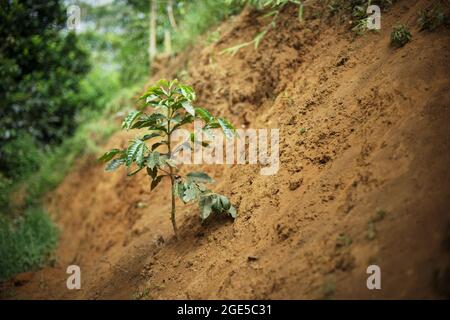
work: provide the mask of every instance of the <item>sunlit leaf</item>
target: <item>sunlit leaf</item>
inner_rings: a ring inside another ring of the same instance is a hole
[[[230,122],[225,119],[221,118],[217,118],[218,122],[222,129],[226,137],[230,139],[233,138],[233,137],[235,133],[235,129],[231,124]]]
[[[194,90],[193,91],[192,87],[181,85],[179,85],[179,89],[178,90],[180,94],[188,100],[190,101],[194,101],[196,98],[196,96]]]
[[[203,108],[196,108],[195,111],[196,116],[200,118],[206,122],[204,123],[209,123],[212,119],[213,121],[213,117],[209,111]]]
[[[143,141],[139,139],[134,139],[127,150],[127,158],[126,163],[129,167],[134,160],[139,165],[141,165],[144,159],[145,154],[148,150],[148,149],[146,145]]]
[[[195,110],[191,103],[189,101],[186,101],[182,102],[182,105],[185,110],[190,114],[193,116],[195,116]]]
[[[139,118],[131,127],[131,129],[137,129],[146,127],[150,127],[154,126],[160,122],[161,120],[165,120],[166,118],[163,114],[159,113],[153,113],[150,115],[146,115]]]

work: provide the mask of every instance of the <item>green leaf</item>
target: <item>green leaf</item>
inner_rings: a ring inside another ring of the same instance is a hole
[[[213,202],[211,198],[212,197],[206,196],[208,197],[201,197],[199,202],[200,216],[202,220],[203,220],[207,219],[210,215],[212,211],[212,206]]]
[[[185,202],[183,198],[184,198],[185,186],[183,182],[179,181],[174,185],[175,194],[184,202]]]
[[[153,95],[154,95],[160,98],[163,93],[163,92],[160,87],[156,86],[152,86],[148,88],[145,94],[140,97],[140,100],[145,100],[149,97]]]
[[[164,144],[163,142],[158,142],[156,143],[151,146],[151,150],[153,151],[160,146]]]
[[[128,172],[127,175],[128,176],[132,176],[136,174],[142,170],[142,169],[146,167],[141,167],[132,172]]]
[[[228,211],[228,212],[231,216],[232,217],[235,219],[237,216],[237,212],[234,206],[231,205]]]
[[[133,111],[125,118],[122,124],[122,128],[125,129],[129,130],[130,129],[132,124],[137,118],[143,114],[143,112],[139,111]]]
[[[185,185],[185,189],[184,194],[182,199],[185,203],[193,200],[197,199],[198,196],[200,192],[196,184],[192,182],[189,182]]]
[[[150,115],[146,115],[142,117],[131,126],[131,129],[138,129],[146,127],[150,127],[154,126],[160,122],[160,120],[166,119],[166,118],[163,114],[159,113],[153,113]]]
[[[209,123],[210,122],[214,119],[210,112],[207,110],[203,108],[196,108],[195,111],[195,113],[197,116],[198,117],[205,121],[205,123]]]
[[[189,173],[188,173],[186,177],[187,177],[188,181],[191,181],[199,183],[213,183],[214,181],[210,176],[203,172],[191,172]]]
[[[142,139],[144,141],[151,139],[155,137],[157,137],[161,136],[161,134],[156,132],[152,132],[154,133],[144,135]]]
[[[167,129],[165,126],[159,125],[154,125],[149,128],[151,130],[156,130],[164,132],[166,134],[168,134]]]
[[[222,129],[226,137],[230,139],[233,138],[233,137],[235,133],[235,129],[233,125],[227,120],[222,118],[217,118],[218,122]]]
[[[145,101],[146,103],[147,104],[154,105],[159,103],[160,99],[158,95],[155,94],[151,94],[147,96]]]
[[[183,120],[183,116],[180,114],[178,114],[170,120],[171,124],[175,124],[175,125],[179,123]]]
[[[106,162],[110,161],[113,157],[122,152],[121,150],[117,149],[113,149],[107,152],[103,155],[97,159],[97,161],[102,162]]]
[[[168,86],[169,90],[171,90],[176,86],[180,83],[179,82],[178,79],[173,79],[175,80],[170,81]]]
[[[195,118],[191,115],[190,114],[186,114],[184,118],[179,123],[175,125],[171,131],[172,132],[174,131],[178,128],[184,125],[184,124],[191,123],[194,119]]]
[[[147,166],[151,169],[153,169],[161,164],[160,153],[156,151],[154,151],[148,156],[147,161]]]
[[[228,198],[222,195],[218,195],[218,199],[219,199],[221,203],[221,208],[222,206],[223,210],[228,211],[230,208],[231,204]]]
[[[162,79],[157,82],[157,86],[162,87],[169,87],[170,85],[169,81],[166,80],[166,79]]]
[[[145,154],[147,153],[148,149],[145,143],[140,140],[142,143],[138,149],[136,155],[136,163],[140,166],[142,166],[144,161]]]
[[[157,167],[151,168],[147,167],[147,171],[148,175],[152,178],[153,181],[156,177],[158,172],[158,168]]]
[[[212,194],[214,195],[211,195],[212,203],[212,208],[215,212],[220,213],[223,211],[222,205],[217,195],[216,194]]]
[[[178,90],[179,93],[188,100],[191,101],[195,100],[196,98],[196,96],[194,90],[193,91],[192,87],[181,85],[179,85]]]
[[[164,176],[159,176],[154,179],[153,180],[151,184],[151,191],[157,187],[157,186],[160,182]]]
[[[215,120],[205,125],[203,128],[204,131],[212,129],[220,128],[221,126],[217,120]]]
[[[183,101],[182,104],[183,107],[186,111],[187,112],[193,116],[195,116],[195,110],[191,103],[188,101]]]
[[[137,161],[135,162],[140,166],[143,162],[145,154],[148,150],[147,146],[146,145],[143,141],[139,139],[134,139],[128,148],[127,153],[127,159],[126,163],[129,167],[133,161]]]
[[[125,159],[121,158],[122,159],[115,159],[108,163],[106,166],[105,170],[108,171],[113,171],[115,170],[123,164],[125,163]]]

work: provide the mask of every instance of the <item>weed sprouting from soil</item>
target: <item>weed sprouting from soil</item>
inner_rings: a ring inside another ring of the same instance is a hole
[[[412,36],[410,32],[406,26],[404,25],[399,24],[393,28],[393,30],[391,34],[391,44],[396,47],[402,47],[412,40]]]
[[[435,1],[431,6],[420,11],[417,21],[419,27],[421,31],[434,31],[440,27],[444,25],[450,26],[450,10],[448,2],[446,6],[443,1]]]

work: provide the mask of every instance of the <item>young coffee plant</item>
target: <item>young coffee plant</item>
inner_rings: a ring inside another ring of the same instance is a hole
[[[406,26],[402,25],[399,25],[395,26],[391,34],[391,44],[398,47],[402,47],[411,40],[412,37],[410,32],[409,31]]]
[[[163,179],[169,179],[172,187],[171,198],[171,220],[174,232],[177,237],[176,214],[176,205],[175,201],[177,196],[183,203],[198,201],[201,220],[205,220],[213,213],[225,213],[236,219],[237,212],[226,196],[210,191],[205,185],[215,181],[204,172],[191,172],[183,176],[179,173],[178,165],[174,158],[175,153],[172,136],[175,130],[192,123],[197,119],[203,122],[203,130],[208,131],[212,129],[221,129],[226,137],[230,138],[237,133],[234,127],[227,119],[214,117],[206,109],[192,106],[196,96],[194,91],[191,87],[180,84],[177,80],[169,81],[161,80],[154,86],[150,87],[141,98],[144,102],[145,108],[149,108],[152,112],[146,113],[142,110],[132,112],[123,120],[122,128],[127,130],[134,129],[147,129],[149,132],[139,138],[132,140],[126,149],[112,149],[97,160],[107,162],[106,171],[113,171],[124,164],[128,169],[128,176],[132,176],[145,169],[151,180],[150,190],[154,190]],[[195,145],[206,147],[206,143],[198,141],[192,132],[189,139],[182,145],[191,148]],[[147,144],[151,138],[158,138],[158,142]]]

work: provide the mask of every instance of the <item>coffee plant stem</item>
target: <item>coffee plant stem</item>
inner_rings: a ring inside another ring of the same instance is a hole
[[[173,169],[170,165],[169,167],[169,173],[171,181],[171,220],[175,236],[178,240],[178,236],[176,222],[176,211],[175,196],[176,198],[175,191],[175,180],[174,176]],[[171,130],[170,126],[171,120],[173,116],[173,111],[171,111],[171,112],[167,126],[167,137],[168,155],[169,159],[171,156]]]

